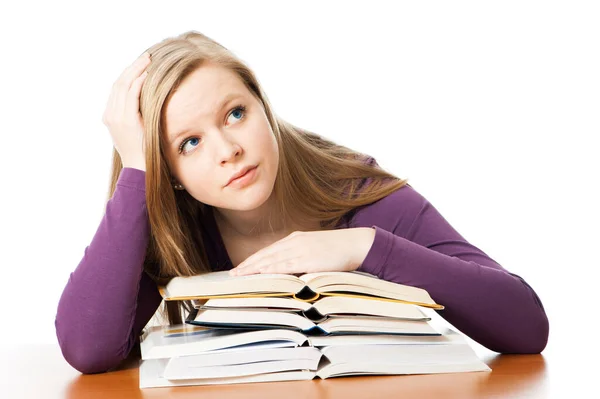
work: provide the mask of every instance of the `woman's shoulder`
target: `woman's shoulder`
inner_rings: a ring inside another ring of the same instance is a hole
[[[427,200],[416,190],[408,183],[407,183],[399,189],[391,193],[379,200],[367,206],[363,207],[363,209],[376,209],[401,208],[408,212],[418,211],[424,204]],[[379,165],[374,157],[370,156],[366,156],[364,159],[364,163],[372,166],[379,167]],[[371,180],[371,178],[364,179],[360,186],[367,186]]]
[[[357,227],[377,225],[383,227],[388,226],[390,231],[394,230],[399,231],[408,231],[414,221],[427,205],[428,201],[413,187],[408,182],[405,185],[382,198],[368,205],[362,206],[355,210],[349,223],[349,227]],[[377,160],[370,156],[365,159],[365,163],[377,166]],[[366,179],[361,186],[368,185],[370,179]]]
[[[380,199],[368,205],[360,207],[355,213],[351,224],[370,224],[387,225],[391,223],[395,225],[402,225],[405,221],[407,229],[426,205],[427,200],[409,184],[407,182],[404,186]]]

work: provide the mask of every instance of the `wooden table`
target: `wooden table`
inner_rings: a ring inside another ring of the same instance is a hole
[[[549,381],[545,355],[497,355],[492,352],[480,357],[492,368],[492,372],[486,372],[401,376],[341,377],[324,380],[299,381],[208,386],[139,389],[139,355],[132,355],[117,370],[102,374],[82,375],[65,362],[57,345],[33,345],[13,347],[0,347],[2,358],[0,397],[7,398],[163,398],[272,398],[276,399],[311,398],[404,398],[416,396],[420,399],[430,398],[519,397],[549,397]]]

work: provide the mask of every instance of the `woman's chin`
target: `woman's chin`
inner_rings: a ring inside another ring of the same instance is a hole
[[[244,211],[249,211],[254,210],[260,207],[268,201],[272,192],[268,192],[262,187],[257,186],[243,192],[234,194],[227,194],[226,204],[222,204],[226,208],[233,210]]]

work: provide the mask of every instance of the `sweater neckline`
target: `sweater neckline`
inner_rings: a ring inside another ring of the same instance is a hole
[[[208,220],[209,218],[211,225],[211,232],[216,242],[217,248],[216,254],[217,270],[228,270],[234,268],[231,260],[226,249],[223,239],[214,215],[214,211],[212,206],[208,206],[209,214]],[[221,264],[224,264],[225,269],[221,268]]]

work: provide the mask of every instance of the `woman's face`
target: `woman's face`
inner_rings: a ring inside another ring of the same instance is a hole
[[[198,201],[215,207],[242,211],[255,209],[264,203],[272,193],[277,173],[279,158],[277,143],[261,102],[255,98],[234,73],[224,68],[210,64],[203,65],[185,79],[166,105],[166,157],[173,177]],[[227,185],[230,178],[244,167],[258,165],[249,184],[242,187],[238,184]]]

